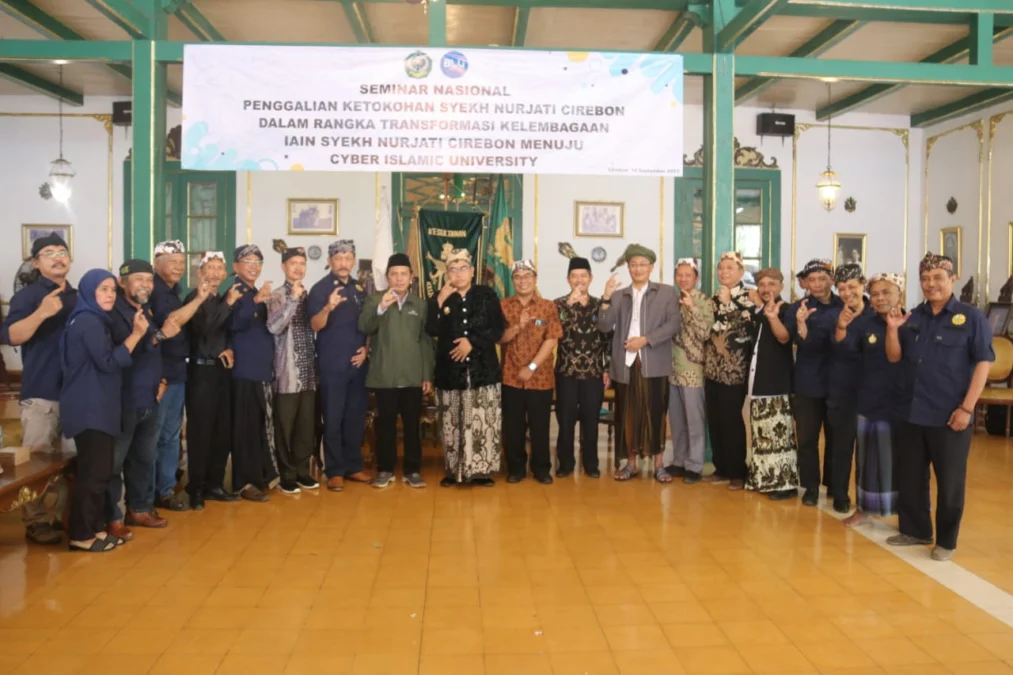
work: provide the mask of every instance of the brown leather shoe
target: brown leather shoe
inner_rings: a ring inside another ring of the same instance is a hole
[[[335,476],[327,479],[327,489],[331,491],[338,492],[342,491],[344,487],[344,478],[340,476]]]
[[[367,473],[363,471],[357,471],[359,472],[352,473],[345,476],[346,479],[353,482],[365,483],[369,483],[373,477]]]
[[[253,486],[247,486],[240,491],[239,496],[246,500],[256,502],[266,502],[270,499],[263,491]]]
[[[165,528],[169,522],[165,519],[160,517],[156,514],[152,513],[142,513],[128,512],[127,517],[127,522],[132,525],[149,528]]]
[[[121,539],[125,541],[131,541],[135,538],[133,532],[127,527],[125,525],[123,521],[111,521],[108,525],[106,530],[107,534],[115,538]]]

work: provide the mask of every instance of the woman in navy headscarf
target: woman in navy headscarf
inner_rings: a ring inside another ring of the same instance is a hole
[[[131,352],[147,332],[148,322],[140,311],[135,315],[133,332],[120,346],[114,346],[110,331],[112,310],[116,297],[116,279],[106,270],[94,269],[84,274],[79,285],[79,300],[70,315],[61,342],[63,382],[60,398],[62,428],[66,438],[74,438],[77,450],[76,479],[70,504],[69,545],[71,551],[108,552],[121,542],[103,532],[103,511],[107,486],[113,467],[115,440],[121,429],[121,370],[131,365]]]

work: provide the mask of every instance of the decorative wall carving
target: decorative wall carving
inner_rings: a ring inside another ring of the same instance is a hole
[[[733,141],[734,157],[734,165],[738,168],[770,169],[779,170],[777,159],[773,157],[768,161],[763,154],[756,147],[742,147],[736,137]],[[702,146],[692,157],[684,156],[684,167],[704,167],[704,148]]]

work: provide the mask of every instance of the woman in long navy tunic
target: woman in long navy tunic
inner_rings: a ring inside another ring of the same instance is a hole
[[[79,287],[79,299],[69,318],[61,343],[63,383],[60,395],[61,422],[64,435],[75,440],[77,451],[76,479],[70,504],[69,547],[71,551],[108,552],[120,542],[103,532],[103,512],[107,487],[113,468],[115,441],[121,427],[121,371],[131,365],[131,353],[146,332],[149,323],[140,311],[135,315],[133,333],[120,345],[113,345],[110,329],[112,321],[110,314],[116,299],[116,280],[109,272],[95,268],[82,277]]]

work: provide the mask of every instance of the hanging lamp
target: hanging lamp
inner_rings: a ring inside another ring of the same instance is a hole
[[[827,156],[827,167],[825,171],[820,174],[819,180],[816,185],[819,198],[825,210],[829,212],[834,209],[841,189],[841,184],[838,179],[837,174],[832,170],[831,163],[832,114],[828,115],[827,136],[827,143],[828,147]],[[831,84],[827,82],[828,105],[831,99]]]
[[[61,96],[58,103],[59,133],[59,157],[51,163],[51,168],[49,172],[49,184],[52,197],[59,203],[64,204],[69,201],[72,195],[72,179],[77,175],[71,163],[63,157],[63,100]],[[63,88],[63,68],[61,64],[59,72],[59,81],[61,89]]]

